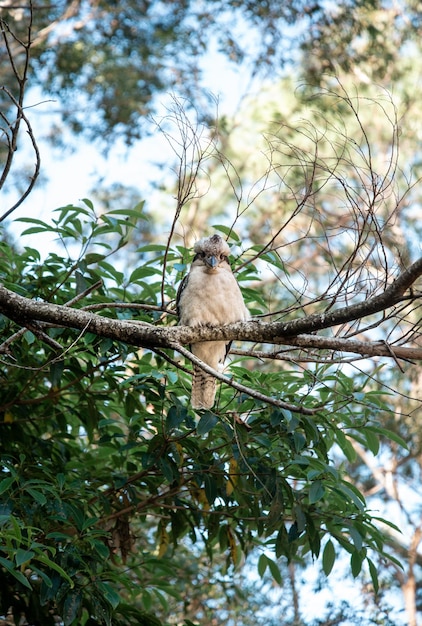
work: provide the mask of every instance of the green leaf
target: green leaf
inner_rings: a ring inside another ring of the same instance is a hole
[[[315,480],[311,485],[309,492],[309,504],[313,504],[317,502],[323,498],[325,494],[325,488],[321,480]]]
[[[22,537],[21,523],[14,516],[10,516],[10,520],[12,524],[16,540],[20,543],[21,543],[23,538]]]
[[[150,267],[146,266],[140,266],[134,270],[131,274],[129,278],[129,283],[133,283],[155,275],[161,276],[161,271],[157,268]]]
[[[31,260],[37,261],[37,262],[41,260],[41,256],[38,250],[28,246],[24,247],[25,252]]]
[[[141,219],[148,220],[148,216],[144,213],[143,214],[143,209],[145,204],[145,200],[141,200],[135,207],[131,209],[115,209],[107,211],[107,215],[122,215],[127,217],[131,217],[135,219]]]
[[[161,252],[159,253],[165,252],[166,248],[167,247],[163,244],[148,244],[137,248],[136,252],[142,253],[145,252]]]
[[[267,557],[269,569],[273,578],[277,584],[281,585],[282,583],[282,578],[280,570],[276,562],[275,562],[271,559]]]
[[[47,500],[46,496],[41,492],[37,490],[30,487],[25,487],[25,490],[32,496],[35,501],[42,505],[46,504]]]
[[[344,480],[343,482],[336,486],[334,490],[338,491],[349,500],[355,504],[357,508],[363,511],[365,504],[365,500],[363,496],[355,486],[349,483],[345,484]]]
[[[15,557],[16,566],[19,567],[28,561],[30,561],[35,554],[35,552],[31,550],[24,550],[19,548],[16,552]]]
[[[115,591],[111,585],[105,582],[98,581],[96,584],[97,587],[106,601],[111,605],[113,609],[116,609],[120,602],[120,595]]]
[[[388,526],[394,530],[399,533],[401,532],[400,528],[395,524],[389,520],[386,519],[378,516],[372,516],[372,520],[377,521]]]
[[[257,569],[258,569],[258,573],[261,578],[263,578],[263,577],[268,565],[268,559],[266,555],[265,554],[261,554],[258,560]]]
[[[172,430],[178,427],[184,420],[186,416],[186,412],[179,407],[172,405],[167,414],[166,422],[166,426],[167,430]]]
[[[218,493],[217,486],[216,482],[213,477],[208,474],[204,474],[204,484],[205,494],[208,501],[211,506],[214,502]]]
[[[370,574],[374,589],[375,594],[377,594],[379,590],[379,586],[378,573],[375,565],[372,560],[368,557],[367,560],[368,565]]]
[[[260,255],[260,259],[266,261],[268,264],[273,266],[280,270],[284,273],[286,273],[285,266],[282,260],[277,251],[270,250],[270,251],[265,252]]]
[[[177,467],[173,460],[167,457],[163,457],[158,460],[158,464],[163,473],[164,476],[169,483],[172,483],[173,481],[178,479],[178,472]]]
[[[363,558],[361,553],[357,550],[356,550],[352,552],[351,559],[350,559],[352,575],[355,578],[360,574],[362,567]]]
[[[321,539],[319,529],[315,524],[312,516],[307,514],[306,516],[307,524],[307,529],[306,527],[308,541],[312,554],[315,558],[319,557],[321,546]]]
[[[293,510],[296,526],[297,524],[297,529],[299,533],[303,532],[306,526],[306,517],[304,511],[300,505],[299,504],[295,504],[293,508]]]
[[[372,453],[375,457],[378,454],[380,446],[379,436],[368,428],[365,428],[362,433],[363,434],[368,448]]]
[[[342,430],[339,428],[336,432],[336,436],[337,442],[339,446],[343,452],[349,462],[352,463],[356,460],[357,454],[351,443]]]
[[[301,534],[298,528],[297,522],[294,522],[290,527],[289,531],[288,532],[288,539],[289,543],[294,541],[299,538],[300,534]]]
[[[108,559],[110,552],[109,547],[106,545],[101,541],[93,539],[91,542],[96,551],[100,556],[100,557],[104,559]]]
[[[240,242],[240,239],[236,232],[233,229],[223,225],[212,225],[212,228],[217,231],[222,233],[227,237],[238,243]]]
[[[71,577],[67,574],[65,570],[49,558],[43,553],[38,552],[34,557],[34,559],[42,563],[55,571],[64,579],[68,582],[71,588],[75,587],[74,586],[74,582]]]
[[[15,479],[15,477],[7,477],[0,481],[0,495],[2,494],[9,489],[10,486],[14,483]]]
[[[94,210],[94,206],[93,202],[89,199],[88,198],[84,198],[80,201],[83,202],[89,209]]]
[[[58,542],[69,542],[71,539],[70,535],[62,532],[54,531],[56,532],[51,532],[46,535],[46,538]]]
[[[87,210],[82,207],[69,204],[53,210],[54,213],[59,213],[59,217],[53,220],[55,224],[65,223],[75,215],[83,215],[87,217],[91,217],[91,212]]]
[[[24,338],[28,345],[32,345],[35,341],[35,335],[30,331],[26,331],[24,335]]]
[[[50,366],[50,378],[52,386],[57,388],[60,384],[64,368],[64,360],[55,360]]]
[[[31,571],[37,574],[42,580],[44,584],[47,589],[52,589],[53,585],[53,583],[50,577],[42,570],[35,566],[33,560],[31,563]]]
[[[101,261],[105,258],[103,254],[95,253],[87,253],[83,259],[83,260],[87,267],[88,266],[94,264],[96,264]]]
[[[218,417],[213,413],[207,410],[202,416],[199,421],[197,427],[197,431],[198,435],[202,435],[206,434],[214,428],[218,421]]]
[[[289,552],[289,535],[284,524],[282,523],[276,538],[275,547],[275,553],[277,558],[283,555],[288,556]]]
[[[11,561],[0,556],[0,565],[4,567],[10,574],[24,586],[32,591],[32,587],[29,581],[23,574],[21,571],[16,569]]]
[[[328,540],[324,548],[322,558],[323,572],[328,576],[331,572],[335,561],[336,555],[334,546],[332,541]]]
[[[51,231],[55,230],[52,226],[43,221],[39,219],[27,217],[22,217],[15,220],[16,222],[27,223],[37,225],[39,225],[43,230],[47,231]]]
[[[294,446],[296,451],[298,453],[302,451],[306,445],[306,439],[303,434],[297,431],[295,431],[293,435]]]
[[[79,611],[81,607],[82,599],[82,592],[80,589],[76,589],[67,593],[63,606],[62,618],[65,626],[70,626],[75,620],[78,616]]]
[[[408,450],[408,445],[404,439],[403,439],[397,434],[388,429],[382,427],[376,426],[367,427],[367,430],[371,430],[375,433],[382,435],[388,439],[393,441],[406,450]]]
[[[353,526],[350,526],[349,531],[350,536],[356,549],[359,551],[362,549],[363,543],[362,537],[358,530]]]
[[[151,593],[146,589],[142,589],[142,604],[146,611],[150,611],[152,606],[152,597]]]
[[[21,236],[36,234],[43,232],[51,232],[51,231],[55,232],[55,229],[51,228],[47,228],[42,226],[34,226],[24,230],[21,234]]]

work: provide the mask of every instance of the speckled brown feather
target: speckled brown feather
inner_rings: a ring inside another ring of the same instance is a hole
[[[213,407],[215,399],[216,389],[216,379],[211,375],[207,373],[196,365],[194,365],[193,372],[191,398],[191,404],[193,409],[209,409]]]

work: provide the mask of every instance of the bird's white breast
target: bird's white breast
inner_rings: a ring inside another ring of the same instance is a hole
[[[179,324],[184,325],[221,325],[249,319],[249,314],[246,308],[237,282],[229,268],[219,267],[216,272],[208,272],[204,266],[192,266],[187,283],[180,297],[180,310],[181,314]]]

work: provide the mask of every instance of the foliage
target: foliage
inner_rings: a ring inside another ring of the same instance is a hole
[[[268,84],[257,97],[246,102],[232,126],[219,126],[223,156],[217,166],[209,167],[201,174],[211,192],[198,199],[196,214],[186,211],[182,216],[183,226],[201,232],[213,219],[217,206],[222,208],[218,220],[243,226],[242,238],[255,243],[254,253],[261,252],[271,242],[270,256],[279,255],[279,271],[265,272],[265,265],[255,258],[261,270],[259,288],[269,312],[282,318],[302,316],[306,311],[325,310],[333,308],[370,295],[375,290],[383,291],[396,267],[407,267],[420,251],[420,165],[418,139],[414,132],[415,120],[420,118],[420,93],[414,80],[416,61],[412,71],[395,84],[394,98],[378,85],[356,83],[355,76],[325,77],[324,88],[315,93],[307,88],[295,91],[296,84],[291,80]],[[356,457],[346,464],[349,479],[367,496],[369,506],[389,519],[400,520],[401,534],[389,532],[389,544],[404,570],[375,560],[381,580],[379,593],[375,598],[365,579],[359,588],[366,602],[378,613],[380,597],[397,608],[406,594],[406,623],[416,624],[422,560],[420,550],[420,501],[419,493],[421,430],[417,416],[420,410],[421,384],[419,355],[415,361],[380,367],[380,362],[359,361],[353,356],[319,350],[298,355],[289,348],[273,350],[278,358],[303,362],[341,359],[355,384],[387,391],[396,414],[384,414],[384,425],[406,440],[408,451],[382,441],[376,460],[354,441],[353,446]],[[408,345],[420,346],[420,304],[418,295],[406,312],[384,317],[382,332],[379,317],[365,318],[333,331],[336,337],[360,338],[367,342],[386,340],[397,346],[403,341]],[[338,588],[332,587],[332,598],[338,599]],[[390,619],[397,624],[403,611]],[[273,367],[266,360],[260,367]],[[353,612],[356,604],[349,600]]]
[[[170,350],[134,349],[127,345],[69,329],[31,326],[22,331],[2,316],[2,336],[18,333],[3,345],[2,384],[0,388],[2,477],[1,482],[1,604],[4,614],[10,606],[25,613],[29,622],[52,620],[55,611],[66,624],[156,624],[158,612],[167,624],[169,596],[182,596],[173,566],[185,537],[210,560],[224,554],[226,572],[234,571],[255,547],[263,551],[257,565],[261,576],[268,570],[279,585],[281,581],[278,558],[290,562],[310,556],[320,560],[328,576],[339,553],[348,552],[353,577],[367,566],[375,589],[378,585],[374,555],[384,555],[384,536],[366,508],[365,499],[334,459],[356,459],[353,441],[376,454],[380,437],[391,437],[399,444],[404,443],[379,422],[390,410],[388,396],[375,390],[366,391],[334,365],[303,369],[279,367],[268,370],[249,357],[238,358],[231,368],[233,376],[251,388],[296,404],[297,411],[279,409],[222,385],[216,407],[197,416],[188,406],[189,373]],[[149,244],[138,248],[140,263],[133,271],[111,258],[126,242],[131,231],[145,216],[141,207],[98,215],[90,200],[58,209],[52,226],[34,218],[25,218],[28,234],[54,233],[63,246],[61,252],[50,252],[43,259],[38,251],[28,246],[18,253],[4,242],[1,251],[1,282],[19,293],[54,303],[87,308],[100,306],[106,316],[159,324],[174,324],[170,305],[189,253],[181,246],[168,248],[164,275],[162,246]],[[279,273],[278,256],[267,255],[266,262]],[[245,296],[257,312],[257,298],[245,288]]]
[[[17,622],[83,624],[219,623],[272,624],[273,616],[262,599],[277,593],[278,624],[397,623],[388,606],[404,591],[408,624],[416,625],[422,561],[419,488],[422,431],[416,417],[420,409],[420,291],[416,282],[400,301],[378,315],[355,319],[307,337],[287,337],[278,345],[233,346],[234,361],[213,411],[195,415],[189,407],[190,372],[172,349],[141,348],[93,334],[87,326],[79,331],[22,318],[17,311],[1,317],[0,428],[0,612]],[[113,144],[120,133],[128,143],[143,135],[159,95],[173,88],[191,98],[200,123],[190,127],[189,101],[171,98],[169,119],[157,124],[176,155],[177,189],[165,190],[163,208],[177,196],[173,222],[155,228],[156,200],[134,207],[137,189],[126,204],[117,186],[105,211],[86,200],[57,210],[52,224],[25,217],[29,244],[24,249],[12,247],[5,232],[0,251],[0,280],[11,290],[38,301],[100,312],[107,321],[135,319],[158,327],[174,326],[174,292],[189,263],[191,236],[214,229],[228,238],[238,279],[251,312],[261,319],[299,320],[310,312],[325,314],[381,293],[419,252],[420,159],[417,120],[420,116],[420,8],[412,1],[393,6],[378,2],[303,3],[255,2],[151,3],[78,2],[41,5],[10,2],[0,8],[3,43],[0,66],[3,168],[0,183],[15,188],[19,201],[0,217],[2,221],[29,195],[40,173],[40,156],[32,126],[34,101],[51,95],[71,130]],[[214,48],[254,74],[269,68],[272,82],[279,68],[292,67],[295,79],[265,85],[256,99],[247,101],[235,121],[214,118],[201,91],[201,55]],[[322,571],[317,586],[331,592],[333,602],[318,617],[301,615],[300,576],[311,563]],[[346,560],[366,606],[340,605],[330,580],[347,580],[338,568]],[[20,165],[25,139],[34,156],[30,171]],[[63,129],[54,124],[50,137],[67,146]],[[26,88],[38,81],[43,94],[24,98]],[[56,237],[60,245],[43,254],[45,236]],[[366,346],[375,349],[375,360],[363,359]],[[388,521],[400,519],[401,535]],[[302,75],[307,84],[296,90]]]

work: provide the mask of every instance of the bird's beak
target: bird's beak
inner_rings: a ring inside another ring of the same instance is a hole
[[[205,258],[205,260],[206,264],[212,269],[213,269],[218,265],[218,261],[216,257],[217,256],[212,255]]]

